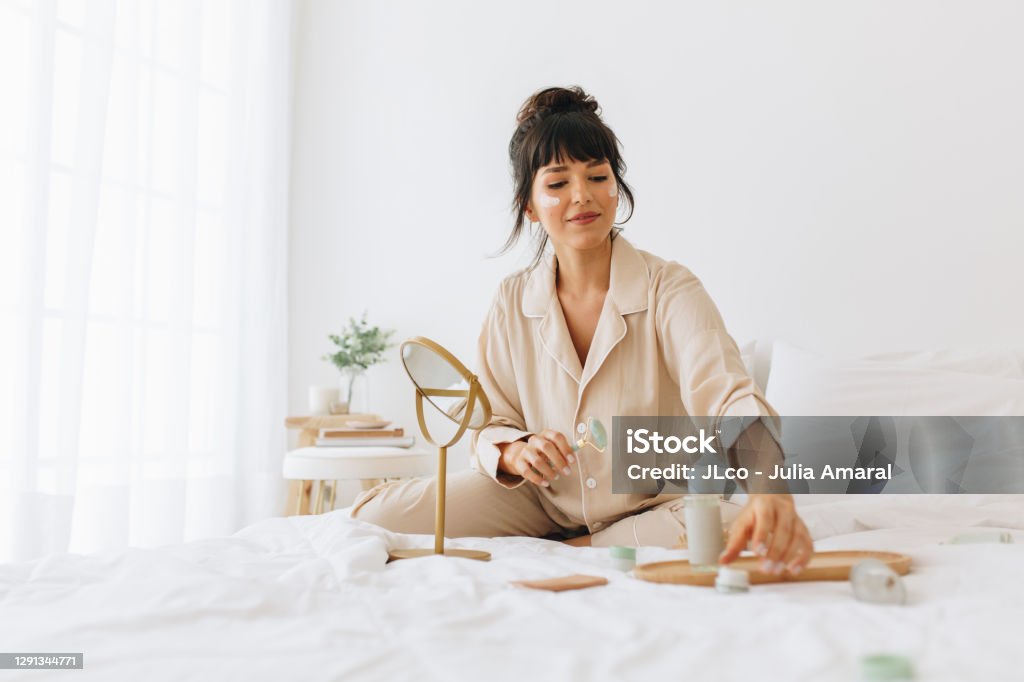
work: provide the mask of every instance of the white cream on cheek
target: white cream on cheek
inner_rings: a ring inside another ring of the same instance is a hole
[[[615,197],[617,194],[617,186],[615,182],[610,182],[608,188],[608,193],[609,197]]]
[[[539,199],[539,203],[541,207],[546,208],[551,208],[556,206],[560,204],[560,199],[557,197],[542,193]]]

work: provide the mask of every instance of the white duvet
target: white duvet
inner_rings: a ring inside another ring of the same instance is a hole
[[[0,680],[364,680],[854,680],[862,655],[885,651],[911,657],[919,680],[1020,680],[1024,605],[1024,504],[1019,496],[964,497],[886,496],[834,500],[800,509],[820,549],[877,549],[903,551],[913,557],[912,573],[905,578],[911,602],[903,607],[867,605],[854,601],[848,582],[827,582],[756,586],[748,595],[719,595],[713,589],[644,583],[612,569],[605,549],[579,549],[544,540],[517,538],[450,541],[451,546],[485,549],[493,554],[491,563],[436,557],[385,564],[388,547],[431,546],[430,537],[396,535],[348,518],[344,510],[320,516],[266,520],[224,539],[107,555],[59,555],[24,564],[0,565],[0,650],[8,652],[84,652],[84,671],[0,671]],[[511,587],[509,580],[560,576],[574,573],[606,575],[608,586],[557,594]],[[980,526],[1014,531],[1015,544],[941,545],[942,540]],[[686,556],[682,551],[640,549],[640,562]]]

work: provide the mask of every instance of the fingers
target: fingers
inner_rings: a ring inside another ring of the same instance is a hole
[[[797,576],[813,555],[813,542],[807,528],[796,512],[794,505],[789,500],[770,498],[749,502],[730,527],[727,546],[718,559],[721,564],[727,564],[737,558],[749,541],[752,551],[763,558],[760,568],[762,572],[778,575],[787,570],[791,576]]]
[[[571,454],[568,448],[568,443],[563,435],[554,431],[546,430],[540,434],[539,440],[543,441],[538,446],[538,450],[546,457],[552,469],[562,474],[567,475],[571,474],[566,455]]]
[[[546,430],[540,433],[531,435],[525,442],[525,447],[517,453],[514,468],[519,475],[538,486],[549,487],[551,482],[563,475],[569,476],[572,472],[570,466],[575,460],[571,447],[564,434],[551,430]]]
[[[767,541],[774,528],[775,522],[775,511],[772,505],[764,502],[760,502],[751,505],[754,518],[754,527],[751,539],[751,548],[754,553],[762,557],[766,557],[768,553],[768,548]]]
[[[575,462],[575,457],[573,453],[572,446],[563,433],[546,429],[542,434],[555,445],[562,459],[558,464],[560,469],[568,469],[568,466]],[[570,471],[562,471],[567,475],[572,472]]]
[[[797,519],[794,525],[794,530],[791,541],[783,559],[787,571],[794,576],[798,575],[810,559],[813,552],[813,542],[807,529],[801,520]]]
[[[517,473],[525,479],[536,485],[546,487],[549,485],[542,475],[533,467],[530,461],[529,448],[524,448],[522,452],[517,456],[514,467]]]
[[[523,454],[533,468],[537,470],[548,484],[562,475],[571,475],[568,458],[571,454],[568,442],[562,434],[548,430],[531,436],[527,443],[528,452]]]
[[[754,516],[750,508],[745,508],[735,520],[729,530],[728,538],[728,542],[725,549],[721,554],[719,558],[720,563],[727,564],[736,558],[745,547],[749,538],[753,528]]]
[[[771,539],[764,559],[761,564],[761,570],[776,575],[780,575],[786,566],[783,560],[790,546],[792,538],[795,514],[777,506],[771,505],[775,511],[775,523],[771,531]]]
[[[762,556],[761,571],[778,576],[785,570],[792,576],[797,576],[813,555],[813,544],[809,532],[797,513],[792,500],[773,497],[759,499],[754,505],[757,522],[753,543],[755,552]],[[766,545],[762,537],[769,538]]]
[[[542,480],[541,485],[547,486],[553,480],[557,477],[558,473],[552,465],[550,460],[550,456],[547,451],[549,445],[547,440],[540,436],[534,435],[529,439],[527,449],[523,452],[523,457],[532,468],[541,476]],[[555,446],[550,445],[551,449]]]

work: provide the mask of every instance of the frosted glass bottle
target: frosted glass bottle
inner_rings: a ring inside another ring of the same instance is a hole
[[[719,557],[724,548],[722,515],[719,495],[689,495],[684,497],[684,512],[689,560],[695,570],[715,570],[718,564]]]

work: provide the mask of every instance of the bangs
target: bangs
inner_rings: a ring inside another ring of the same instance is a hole
[[[553,116],[541,126],[534,151],[533,168],[534,172],[556,160],[561,164],[566,157],[574,161],[606,160],[614,166],[617,157],[614,138],[610,138],[608,129],[588,117],[570,114],[559,116]]]
[[[508,144],[509,161],[514,183],[514,190],[510,208],[514,218],[513,226],[504,245],[497,255],[508,252],[525,232],[534,238],[535,246],[531,268],[541,264],[548,241],[545,229],[535,228],[529,206],[533,184],[543,166],[565,166],[568,162],[585,163],[605,162],[610,166],[619,198],[619,205],[628,208],[628,212],[618,224],[613,224],[609,239],[614,239],[623,224],[632,217],[634,206],[633,192],[624,178],[626,165],[621,155],[621,145],[613,131],[601,118],[598,103],[578,86],[567,88],[550,88],[537,92],[524,103],[517,116],[517,127]]]

